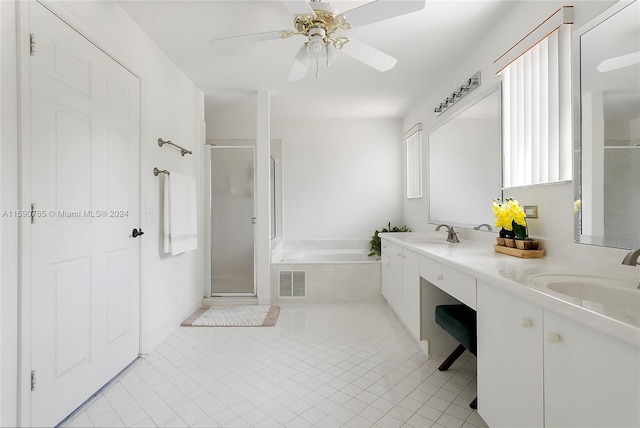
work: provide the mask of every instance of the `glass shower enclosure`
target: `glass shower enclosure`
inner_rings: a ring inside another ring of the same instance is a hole
[[[211,205],[211,296],[255,296],[254,247],[255,200],[254,196],[255,182],[255,149],[250,146],[212,146],[210,151],[211,157],[210,179]]]

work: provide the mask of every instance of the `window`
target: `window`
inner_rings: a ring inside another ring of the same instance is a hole
[[[503,153],[503,184],[505,188],[567,181],[572,179],[571,91],[571,30],[569,25],[561,25],[572,21],[572,10],[561,9],[543,24],[549,22],[554,25],[553,17],[558,25],[532,46],[509,54],[516,58],[500,69],[498,73],[502,75]],[[539,27],[527,37],[532,36],[534,40],[539,38],[535,34]]]
[[[406,186],[407,198],[418,198],[422,197],[422,140],[421,136],[422,124],[417,124],[406,133],[405,132],[404,138],[406,161]]]

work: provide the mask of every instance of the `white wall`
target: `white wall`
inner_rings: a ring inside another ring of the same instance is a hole
[[[482,86],[453,107],[453,111],[477,99],[487,88],[500,82],[500,78],[494,74],[493,61],[552,13],[565,4],[561,1],[530,1],[528,2],[514,2],[510,10],[484,38],[476,41],[459,64],[448,72],[446,77],[434,83],[428,95],[405,116],[404,128],[408,128],[417,122],[422,122],[426,133],[440,122],[448,118],[452,110],[436,118],[432,112],[434,107],[455,87],[463,80],[479,70],[482,72]],[[586,262],[591,262],[613,266],[620,264],[625,251],[573,244],[574,219],[573,214],[573,183],[511,190],[505,193],[505,197],[514,197],[523,205],[539,205],[539,219],[529,221],[529,229],[530,235],[543,240],[548,255],[554,256],[579,258]],[[427,224],[428,200],[409,200],[404,203],[405,220],[412,229],[421,231],[430,230],[433,226]],[[579,28],[615,3],[614,1],[574,1],[574,29]],[[486,239],[491,236],[485,232],[464,231],[460,236],[469,239]],[[427,153],[425,149],[423,164],[427,165]],[[425,173],[425,189],[427,178]]]
[[[640,144],[640,118],[636,118],[631,120],[630,129],[630,133],[631,145],[636,145]]]
[[[402,222],[402,203],[404,196],[402,124],[400,119],[301,119],[291,120],[276,118],[271,120],[271,139],[282,139],[281,165],[282,181],[282,239],[369,239],[375,230],[386,226],[389,220],[394,226]],[[219,112],[212,114],[207,112],[207,139],[250,139],[256,136],[255,118],[229,115]],[[250,97],[246,97],[247,102],[251,103]]]
[[[283,218],[283,239],[369,239],[375,229],[383,228],[390,220],[394,225],[401,221],[401,207],[404,189],[402,178],[403,152],[401,120],[392,119],[365,119],[351,120],[337,119],[333,120],[274,120],[272,131],[273,137],[282,138]]]
[[[230,140],[256,140],[257,130],[257,91],[254,93],[238,93],[235,100],[228,104],[225,109],[220,109],[211,102],[207,102],[205,110],[207,126],[207,139]],[[219,95],[207,95],[208,101],[212,101]]]
[[[161,254],[161,214],[159,210],[163,203],[160,179],[152,174],[153,167],[177,171],[194,176],[202,184],[202,146],[204,142],[204,95],[149,39],[114,2],[52,2],[47,4],[78,30],[141,78],[141,214],[140,225],[145,232],[141,245],[141,296],[143,311],[141,326],[142,351],[147,352],[167,337],[200,303],[203,293],[203,220],[202,209],[198,214],[200,234],[197,251],[173,257]],[[18,264],[16,255],[19,248],[18,225],[15,219],[2,218],[2,334],[1,338],[2,362],[0,377],[2,381],[1,426],[16,426],[16,381],[18,346],[17,342],[18,290]],[[0,1],[2,25],[2,142],[1,199],[2,209],[19,209],[17,168],[19,164],[15,91],[17,87],[15,41],[15,1]],[[171,140],[193,151],[193,155],[182,157],[170,147],[157,147],[158,137]],[[198,189],[199,207],[202,207],[202,189]],[[28,28],[23,28],[21,35],[28,33]],[[21,12],[27,11],[25,7],[20,7]]]
[[[5,52],[10,52],[10,48],[4,46],[8,39],[5,34],[5,18],[9,10],[0,2],[0,45],[0,91],[0,202],[0,211],[4,210],[5,202],[4,198],[5,192],[3,187],[5,175],[1,172],[5,170],[4,160],[5,144],[1,144],[5,139],[5,135],[2,131],[7,128],[3,125],[6,115],[6,105],[5,100],[10,101],[13,97],[6,96],[8,87],[4,84],[4,80],[7,73],[2,65],[4,62]],[[7,334],[12,332],[5,332],[3,319],[0,316],[0,425],[4,421],[3,416],[5,412],[3,408],[6,401],[9,408],[15,408],[14,400],[6,400],[4,398],[10,391],[5,391],[5,378],[8,385],[14,385],[16,381],[7,379],[10,373],[5,373],[6,361],[3,350],[3,343],[8,343],[16,341],[7,337]],[[7,264],[3,257],[5,243],[3,230],[5,226],[5,218],[0,216],[0,313],[5,314],[5,310],[11,309],[4,306],[4,285],[7,279],[6,270],[2,268]],[[15,362],[7,367],[16,366]]]

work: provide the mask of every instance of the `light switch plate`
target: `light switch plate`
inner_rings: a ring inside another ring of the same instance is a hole
[[[147,213],[147,224],[150,225],[154,225],[155,223],[156,214],[155,210],[148,210]]]
[[[538,206],[536,205],[532,206],[532,205],[529,206],[525,205],[524,207],[524,211],[526,215],[526,218],[538,218]]]

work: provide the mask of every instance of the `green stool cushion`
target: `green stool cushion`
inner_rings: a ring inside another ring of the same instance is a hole
[[[437,305],[435,311],[435,317],[436,323],[442,327],[446,331],[469,351],[476,356],[476,311],[462,304],[455,305]]]

